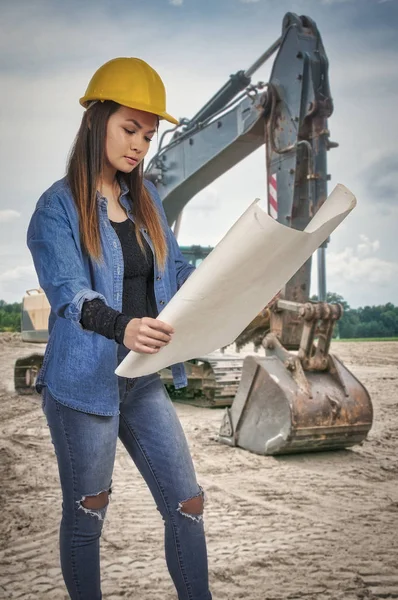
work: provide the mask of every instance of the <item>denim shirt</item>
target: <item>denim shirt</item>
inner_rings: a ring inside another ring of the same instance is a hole
[[[120,241],[108,219],[106,198],[97,195],[97,206],[101,245],[103,255],[101,263],[91,259],[81,244],[78,214],[67,180],[63,178],[52,185],[39,199],[29,225],[27,235],[27,243],[32,255],[39,282],[50,302],[49,337],[42,366],[37,379],[38,392],[46,385],[55,399],[69,407],[89,413],[107,416],[117,415],[119,411],[119,393],[118,376],[114,373],[118,362],[118,343],[83,328],[80,322],[83,303],[98,297],[112,308],[122,312],[124,262]],[[162,203],[155,186],[145,179],[144,183],[158,209],[167,240],[168,256],[164,270],[160,271],[154,256],[154,291],[159,313],[195,269],[183,257],[172,231],[168,226]],[[177,389],[186,386],[187,381],[184,367],[182,363],[171,366],[174,384]],[[120,181],[122,190],[120,201],[132,221],[132,202],[126,185]],[[145,228],[140,229],[153,252],[153,245]]]

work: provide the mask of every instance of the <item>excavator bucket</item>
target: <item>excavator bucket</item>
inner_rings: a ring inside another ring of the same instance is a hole
[[[373,415],[371,400],[367,391],[351,372],[334,356],[329,354],[327,371],[304,371],[298,357],[293,354],[285,353],[290,355],[288,361],[279,355],[262,357],[248,356],[244,361],[241,380],[237,394],[231,407],[226,409],[219,434],[220,441],[231,446],[237,446],[262,455],[272,455],[347,448],[363,441],[371,427]]]

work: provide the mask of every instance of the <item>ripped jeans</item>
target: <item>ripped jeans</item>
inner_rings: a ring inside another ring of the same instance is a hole
[[[71,600],[101,600],[99,547],[101,532],[106,511],[106,499],[104,508],[86,508],[83,504],[86,497],[99,495],[103,491],[110,493],[117,438],[119,437],[148,485],[164,521],[165,531],[165,550],[167,566],[180,600],[212,600],[209,588],[206,544],[201,511],[184,511],[184,503],[191,499],[202,499],[203,493],[196,480],[194,468],[183,429],[158,374],[136,378],[130,390],[125,388],[131,380],[120,379],[119,385],[121,392],[120,414],[113,417],[98,416],[74,410],[54,400],[46,386],[42,391],[43,409],[47,419],[58,462],[63,498],[63,507],[60,531],[60,548],[62,572]]]

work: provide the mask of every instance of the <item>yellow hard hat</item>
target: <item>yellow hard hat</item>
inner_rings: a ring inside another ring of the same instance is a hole
[[[111,100],[124,106],[152,113],[174,124],[179,124],[178,120],[174,118],[166,112],[166,96],[164,84],[156,71],[144,61],[137,58],[121,57],[110,60],[99,68],[94,74],[89,83],[85,94],[80,100],[80,104],[86,108],[90,105],[90,101],[101,100],[99,101]]]

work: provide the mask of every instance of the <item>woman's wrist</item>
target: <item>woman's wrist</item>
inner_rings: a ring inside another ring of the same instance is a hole
[[[116,318],[114,324],[114,337],[115,341],[119,344],[123,344],[124,340],[125,331],[127,326],[131,319],[132,318],[120,313]]]
[[[127,325],[131,318],[120,312],[108,306],[101,300],[97,298],[93,300],[84,302],[82,310],[81,324],[84,328],[95,332],[109,339],[115,340],[119,344],[123,344],[125,330]]]

